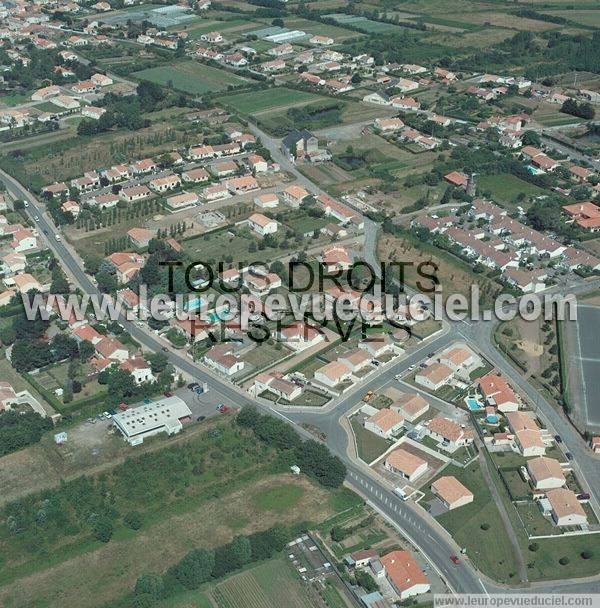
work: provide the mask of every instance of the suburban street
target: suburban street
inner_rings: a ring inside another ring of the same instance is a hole
[[[487,593],[507,592],[507,588],[491,581],[478,572],[475,565],[463,556],[457,566],[450,561],[450,555],[459,553],[460,549],[445,530],[424,510],[395,496],[366,466],[359,465],[348,453],[348,434],[339,420],[361,400],[358,394],[389,384],[395,376],[423,359],[429,351],[436,351],[457,340],[466,340],[500,369],[507,377],[535,406],[541,418],[560,433],[567,449],[573,453],[590,491],[597,501],[600,482],[600,468],[581,438],[565,418],[497,352],[492,342],[493,322],[466,322],[445,325],[442,332],[413,350],[396,363],[386,366],[371,379],[323,408],[304,408],[292,411],[288,408],[273,408],[271,402],[259,399],[254,401],[261,409],[289,421],[303,437],[312,437],[303,425],[314,425],[325,433],[327,446],[343,460],[348,468],[347,483],[412,541],[444,579],[454,592]],[[171,348],[147,328],[122,319],[123,326],[146,350],[156,352],[167,347],[170,362],[191,379],[209,384],[215,400],[239,407],[251,400],[242,390]],[[53,238],[59,232],[44,212],[44,207],[34,195],[6,173],[0,171],[0,178],[15,197],[30,201],[26,212],[32,217],[39,216],[40,235],[63,265],[66,272],[84,293],[99,295],[99,291],[83,270],[80,263],[68,244]],[[304,187],[317,194],[323,192],[299,172],[280,152],[277,141],[251,125],[251,130],[260,138],[282,168],[293,173]],[[531,586],[537,591],[600,591],[600,582],[562,582]],[[367,221],[365,228],[365,254],[369,262],[377,266],[374,250],[377,236],[377,226]]]

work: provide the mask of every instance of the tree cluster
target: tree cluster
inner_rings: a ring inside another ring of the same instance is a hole
[[[19,413],[11,410],[0,412],[0,457],[23,448],[34,443],[39,442],[44,432],[52,428],[53,425],[50,419],[41,417],[37,412],[31,412]]]
[[[325,487],[337,487],[341,486],[346,475],[346,468],[342,461],[336,456],[332,455],[326,446],[313,440],[303,441],[300,436],[288,423],[268,415],[262,415],[253,406],[245,406],[238,415],[236,420],[238,424],[246,428],[250,428],[260,440],[280,451],[287,452],[294,462],[308,475]]]
[[[134,590],[134,606],[139,607],[150,607],[159,601],[163,600],[180,591],[197,589],[206,582],[219,579],[251,563],[264,560],[283,550],[293,531],[284,526],[279,525],[248,535],[238,535],[230,542],[215,549],[197,548],[190,551],[178,562],[172,566],[163,574],[152,572],[144,573],[138,578]]]

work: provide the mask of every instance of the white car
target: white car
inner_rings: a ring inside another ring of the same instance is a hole
[[[59,234],[55,234],[55,239],[56,241],[60,241],[61,239],[60,235]]]
[[[25,208],[29,207],[29,203],[28,201],[24,201],[24,206]]]
[[[34,220],[37,222],[39,222],[40,219],[39,216],[34,216]]]

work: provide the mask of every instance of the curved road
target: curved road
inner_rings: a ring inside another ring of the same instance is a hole
[[[286,419],[304,436],[310,436],[301,423],[314,423],[327,433],[327,443],[331,450],[343,460],[348,468],[347,482],[407,536],[442,576],[453,591],[459,593],[505,593],[507,588],[482,578],[474,566],[465,558],[456,566],[448,559],[459,548],[446,531],[424,510],[395,496],[373,474],[356,463],[347,454],[347,434],[339,423],[339,417],[357,404],[352,392],[342,400],[320,412],[303,411],[294,413],[275,411],[266,402],[255,400],[258,406],[270,413]],[[29,202],[28,215],[40,217],[37,223],[43,238],[78,286],[87,294],[99,294],[98,289],[84,272],[70,248],[52,236],[59,232],[44,214],[44,208],[35,196],[9,175],[0,170],[0,178],[13,195]],[[443,334],[412,352],[400,362],[386,368],[374,378],[359,388],[364,391],[389,382],[393,376],[422,359],[428,350],[436,350],[456,339],[469,339],[482,347],[480,337],[491,334],[491,329],[482,330],[476,325],[467,324],[459,330],[455,324]],[[191,377],[211,384],[211,388],[226,400],[238,405],[251,400],[242,390],[196,364],[188,357],[169,351],[168,356],[172,364]],[[166,345],[146,328],[142,328],[123,318],[122,324],[132,337],[150,351],[159,351]],[[600,582],[557,582],[536,586],[536,591],[557,592],[563,590],[600,591]],[[488,356],[493,352],[492,360],[506,371],[507,363],[500,359],[490,343],[484,354]],[[566,436],[561,428],[569,449],[575,453],[570,436]],[[311,184],[311,191],[320,191],[303,177],[302,182]],[[535,390],[525,382],[525,389]],[[260,132],[263,142],[267,145],[264,134]],[[276,149],[275,157],[283,158]],[[301,175],[294,167],[293,174]]]

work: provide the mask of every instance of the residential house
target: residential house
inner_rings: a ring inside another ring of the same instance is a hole
[[[454,420],[439,415],[424,424],[427,434],[433,439],[441,443],[441,447],[445,450],[451,453],[462,447],[472,444],[474,440],[473,428],[467,428]]]
[[[257,154],[252,154],[247,158],[247,162],[251,170],[254,174],[262,172],[266,172],[268,169],[268,164],[266,160],[261,156]]]
[[[315,381],[332,388],[351,379],[352,377],[352,371],[345,364],[338,360],[336,360],[328,363],[315,371],[314,376]]]
[[[414,481],[428,470],[428,465],[426,461],[402,448],[397,448],[387,455],[384,462],[384,467],[388,470],[401,476],[410,482]]]
[[[206,364],[219,372],[227,376],[231,376],[244,369],[245,363],[235,354],[234,349],[231,344],[225,343],[214,345],[205,354],[203,359]]]
[[[96,351],[99,356],[106,359],[122,362],[126,361],[129,357],[128,349],[116,338],[109,336],[105,336],[94,345]]]
[[[468,183],[469,179],[467,175],[462,172],[454,171],[444,175],[444,179],[452,185],[466,190]]]
[[[506,417],[509,425],[514,435],[516,444],[524,457],[537,456],[541,456],[545,454],[545,444],[542,438],[541,431],[535,420],[534,415],[530,412],[517,411],[513,412],[507,412]]]
[[[277,372],[269,372],[258,375],[254,380],[252,390],[253,394],[257,396],[266,391],[273,393],[276,396],[288,402],[292,402],[302,394],[302,387],[285,379],[281,373]]]
[[[282,152],[293,162],[306,159],[310,160],[311,156],[316,155],[319,153],[318,140],[314,135],[306,130],[295,130],[289,133],[282,141]]]
[[[100,342],[104,337],[104,336],[95,329],[89,325],[85,324],[78,327],[72,330],[71,333],[72,337],[78,342],[88,341],[94,346]]]
[[[161,193],[171,190],[179,186],[181,182],[180,176],[176,174],[170,174],[163,177],[155,178],[149,182],[149,186],[155,191]]]
[[[259,189],[259,185],[256,179],[251,175],[246,175],[238,177],[226,181],[225,184],[228,190],[233,194],[239,194],[253,191]]]
[[[31,230],[27,229],[20,229],[13,233],[13,239],[11,245],[14,252],[19,253],[37,248],[37,238]]]
[[[310,195],[303,187],[293,184],[285,189],[282,194],[284,202],[295,208],[299,207],[302,202]]]
[[[385,571],[385,577],[402,602],[408,598],[428,592],[430,588],[429,580],[420,567],[414,558],[409,552],[397,550],[387,554],[379,559]]]
[[[209,180],[210,177],[207,171],[203,168],[199,167],[182,172],[181,176],[184,182],[201,183]]]
[[[437,496],[442,503],[448,510],[452,510],[470,503],[474,501],[474,494],[453,476],[447,475],[439,478],[431,484],[431,490],[433,494]]]
[[[200,199],[198,195],[194,192],[185,192],[171,196],[166,198],[166,203],[168,207],[172,212],[176,212],[181,211],[199,203]]]
[[[527,461],[527,468],[533,485],[536,490],[547,490],[561,487],[565,485],[566,481],[565,475],[561,466],[558,460],[544,456],[538,456]]]
[[[415,382],[433,391],[437,391],[443,386],[451,381],[454,374],[454,371],[449,367],[441,363],[436,362],[417,372],[415,376]]]
[[[261,194],[255,197],[254,200],[255,205],[261,208],[265,209],[276,208],[279,203],[279,196],[275,193],[264,193],[266,194]]]
[[[555,525],[560,526],[579,526],[587,524],[587,516],[583,508],[579,502],[574,492],[565,488],[555,488],[547,491],[546,496],[550,506],[550,512]]]
[[[413,423],[427,412],[429,408],[429,404],[425,398],[417,394],[411,394],[407,393],[396,399],[390,406],[390,408],[396,411],[407,421]]]
[[[320,257],[320,261],[327,273],[337,272],[347,270],[353,265],[352,257],[345,246],[333,244],[324,248],[321,253]]]
[[[495,407],[502,412],[514,412],[518,410],[519,406],[519,399],[504,377],[498,374],[490,372],[477,380],[479,388],[484,398],[488,404]]]
[[[364,425],[365,429],[385,439],[390,439],[399,432],[402,428],[404,420],[400,414],[392,409],[382,408],[375,414],[366,419]]]
[[[120,189],[118,196],[120,200],[127,202],[131,202],[144,199],[148,197],[152,194],[148,187],[144,185],[137,185],[124,188]]]
[[[313,35],[309,40],[310,43],[315,45],[322,46],[328,46],[334,44],[334,39],[328,36],[320,35]]]
[[[276,221],[259,213],[254,213],[248,218],[248,222],[251,229],[259,235],[263,237],[267,235],[276,233],[278,229],[278,225]]]
[[[377,118],[374,122],[374,127],[384,134],[394,132],[399,130],[403,128],[406,124],[399,118]]]
[[[340,356],[338,360],[345,364],[353,373],[358,372],[370,365],[372,359],[369,353],[363,349],[357,348],[349,351]]]
[[[570,216],[570,222],[575,222],[581,228],[590,232],[597,232],[600,228],[600,207],[590,201],[562,206],[564,211]]]
[[[279,327],[276,333],[277,339],[293,350],[300,351],[314,346],[324,341],[324,335],[316,328],[299,321],[297,321],[287,326],[283,326]]]
[[[138,249],[143,249],[148,247],[150,240],[155,237],[155,232],[144,228],[133,228],[126,232],[129,240],[133,246]]]
[[[459,370],[468,368],[476,362],[472,352],[469,349],[460,347],[455,347],[443,352],[439,358],[439,362],[454,370],[454,372]]]
[[[136,356],[123,362],[120,367],[124,370],[132,374],[136,384],[140,385],[146,382],[152,382],[157,380],[152,372],[150,364],[141,356]]]

